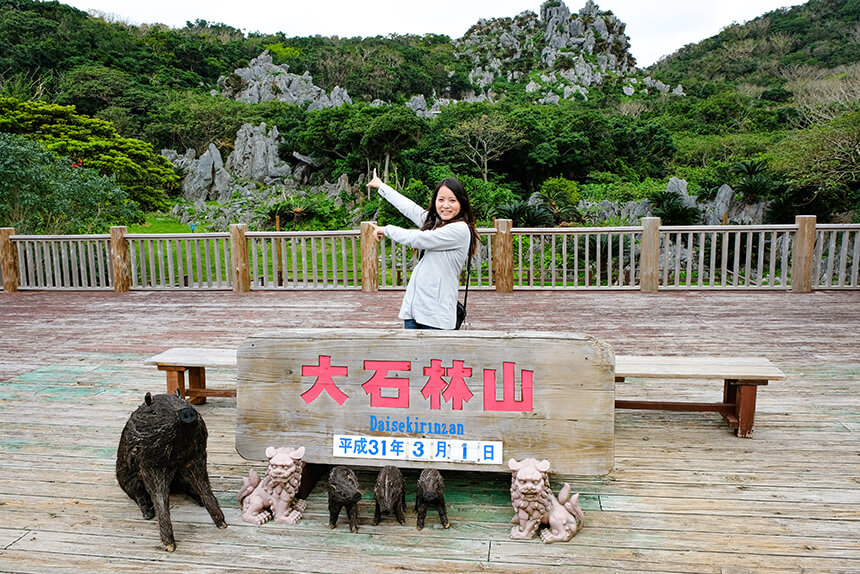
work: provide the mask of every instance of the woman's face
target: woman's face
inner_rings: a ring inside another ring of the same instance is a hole
[[[448,187],[443,185],[439,189],[436,198],[435,204],[436,210],[442,220],[447,222],[456,217],[460,212],[461,207],[459,202],[454,193]]]

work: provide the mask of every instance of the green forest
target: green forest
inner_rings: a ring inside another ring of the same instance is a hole
[[[397,221],[396,215],[361,185],[375,168],[417,202],[425,204],[436,181],[451,174],[464,181],[482,225],[504,216],[523,226],[584,225],[589,219],[586,205],[603,200],[619,202],[649,200],[653,212],[669,224],[698,224],[702,215],[665,191],[670,177],[686,180],[689,193],[706,200],[726,183],[743,203],[766,202],[765,223],[791,223],[797,214],[816,214],[820,221],[860,222],[860,0],[814,0],[724,28],[718,35],[680,49],[648,69],[602,70],[600,81],[579,95],[545,84],[546,74],[600,66],[599,50],[622,62],[633,57],[596,35],[594,53],[562,54],[550,65],[540,60],[547,33],[533,18],[500,19],[493,27],[514,23],[530,32],[524,41],[535,49],[510,58],[492,26],[475,25],[467,34],[484,52],[511,64],[506,74],[496,74],[488,85],[478,83],[462,43],[443,35],[348,38],[247,34],[224,23],[189,22],[179,30],[156,24],[134,25],[93,15],[54,1],[0,0],[0,227],[15,227],[18,233],[96,233],[113,225],[139,223],[182,202],[182,172],[161,154],[161,150],[204,152],[212,143],[227,158],[244,123],[278,128],[280,158],[290,162],[294,152],[314,159],[315,170],[300,186],[284,188],[277,202],[245,207],[259,212],[261,227],[273,228],[276,214],[286,229],[340,229],[367,219]],[[249,103],[223,96],[224,87],[243,87],[236,73],[265,51],[293,74],[309,74],[324,92],[344,87],[353,102],[315,110],[305,102],[272,101]],[[417,94],[452,101],[425,118],[405,105]],[[315,192],[316,186],[345,176],[351,184],[336,198]],[[531,85],[556,92],[557,103],[537,103]],[[683,88],[683,93],[641,88],[644,80]],[[602,12],[596,18],[623,20],[624,15]],[[580,17],[585,26],[595,25],[593,14]],[[560,7],[561,2],[545,2],[542,11]]]

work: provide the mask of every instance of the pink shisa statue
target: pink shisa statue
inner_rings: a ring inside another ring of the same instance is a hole
[[[307,501],[295,498],[300,485],[303,465],[302,458],[305,452],[304,447],[293,449],[268,447],[265,453],[270,462],[262,481],[255,470],[251,469],[248,478],[243,478],[243,485],[238,494],[237,500],[242,510],[242,520],[253,524],[261,525],[271,520],[288,524],[298,524],[307,506]]]
[[[546,460],[538,461],[531,457],[519,462],[512,458],[507,465],[512,470],[511,499],[515,515],[512,520],[511,539],[520,540],[532,539],[540,532],[541,540],[546,543],[570,541],[584,525],[584,514],[578,504],[579,493],[572,496],[569,484],[564,483],[558,497],[554,496],[551,490],[548,476],[551,464]]]

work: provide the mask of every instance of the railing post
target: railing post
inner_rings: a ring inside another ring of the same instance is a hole
[[[656,293],[659,289],[660,270],[659,266],[660,260],[660,227],[661,221],[659,217],[644,217],[642,220],[643,231],[641,239],[640,266],[640,290],[644,293]]]
[[[230,244],[233,287],[233,292],[249,292],[251,280],[250,275],[248,243],[246,238],[247,224],[230,224]]]
[[[513,291],[513,238],[512,233],[513,221],[510,219],[494,219],[494,225],[496,232],[493,238],[493,255],[494,277],[495,287],[497,292],[504,292],[508,293]]]
[[[795,238],[795,243],[793,252],[791,274],[791,292],[806,293],[813,291],[813,265],[817,218],[813,215],[798,215],[795,220],[798,228]]]
[[[361,288],[362,292],[374,292],[378,291],[379,282],[378,267],[378,243],[373,236],[372,227],[373,222],[361,222],[360,231],[361,253]]]
[[[126,292],[130,290],[131,280],[129,253],[129,245],[126,237],[127,227],[123,226],[112,226],[110,229],[110,245],[113,273],[113,287],[115,292]]]
[[[2,274],[3,291],[8,293],[11,292],[17,292],[20,284],[17,251],[16,247],[11,240],[11,236],[15,234],[15,228],[0,228],[0,267]]]

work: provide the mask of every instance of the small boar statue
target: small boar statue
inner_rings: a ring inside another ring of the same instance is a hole
[[[444,496],[444,482],[442,477],[438,470],[432,469],[423,469],[417,482],[417,490],[415,510],[417,514],[417,529],[422,530],[424,526],[428,506],[432,506],[437,510],[441,524],[446,529],[450,527],[447,515],[447,511]]]
[[[206,450],[208,434],[204,421],[194,407],[177,393],[173,394],[145,395],[144,404],[131,414],[122,432],[117,453],[116,474],[120,486],[138,505],[145,520],[157,516],[162,544],[166,551],[173,552],[176,547],[169,509],[169,493],[185,493],[205,508],[218,528],[227,528],[222,510],[212,492],[208,475]]]
[[[374,490],[375,510],[372,524],[375,526],[379,524],[383,513],[393,513],[396,519],[401,525],[405,523],[405,492],[402,474],[396,466],[386,466],[379,472]]]
[[[261,525],[273,519],[277,522],[289,524],[296,524],[300,521],[307,506],[306,501],[296,498],[302,478],[304,447],[294,449],[286,447],[281,448],[268,447],[265,452],[270,464],[262,481],[254,469],[250,469],[249,477],[243,479],[243,485],[237,496],[237,501],[242,511],[243,520],[252,524]]]
[[[362,496],[357,478],[352,470],[344,466],[336,466],[330,470],[328,481],[328,501],[330,517],[329,528],[332,529],[336,527],[338,517],[342,508],[346,507],[350,531],[354,533],[358,532],[358,515],[357,504]]]
[[[515,515],[512,520],[511,539],[522,540],[534,538],[540,529],[541,540],[545,543],[570,541],[584,525],[584,514],[578,503],[579,494],[571,495],[570,484],[564,483],[557,499],[552,493],[548,476],[551,464],[546,460],[538,461],[531,457],[519,462],[512,458],[508,465],[512,472],[511,499]]]

